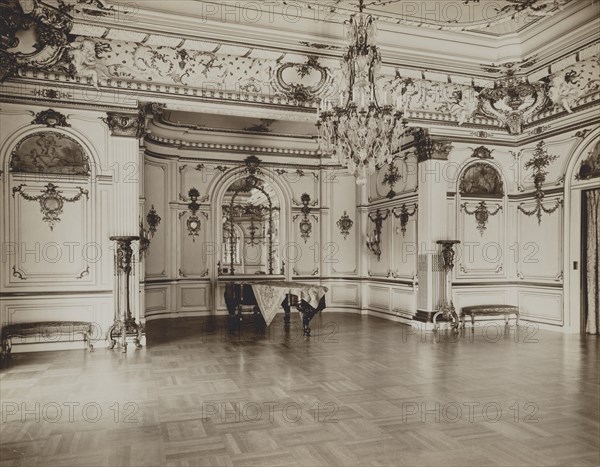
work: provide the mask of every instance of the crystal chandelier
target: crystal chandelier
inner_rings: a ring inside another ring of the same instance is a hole
[[[381,54],[374,42],[376,28],[373,16],[364,12],[364,0],[360,0],[359,11],[350,18],[348,37],[349,44],[344,58],[343,71],[347,87],[340,92],[339,105],[333,105],[329,99],[320,102],[318,112],[319,145],[321,152],[348,169],[349,173],[355,175],[357,184],[362,185],[366,183],[368,175],[374,173],[378,166],[391,162],[395,154],[400,151],[406,125],[403,118],[403,106],[401,92],[397,95],[394,105],[388,103],[389,93],[383,89],[383,105],[379,105],[376,79],[381,61]]]

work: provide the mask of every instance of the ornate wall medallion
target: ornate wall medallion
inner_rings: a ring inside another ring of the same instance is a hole
[[[315,101],[331,79],[329,71],[327,68],[319,64],[319,58],[315,56],[308,56],[306,63],[284,63],[277,69],[274,82],[275,88],[287,97],[288,99],[302,103],[310,103]]]
[[[299,225],[301,236],[306,243],[310,237],[312,230],[312,225],[308,217],[311,211],[311,207],[309,205],[311,201],[310,195],[304,192],[301,197],[301,202],[303,206],[301,210],[303,217],[300,222]],[[292,219],[295,220],[298,218],[298,214]]]
[[[341,235],[343,235],[344,239],[345,240],[349,234],[350,230],[352,227],[354,222],[351,220],[346,211],[345,210],[343,214],[337,222],[337,225],[340,230]]]
[[[199,234],[201,227],[201,223],[197,213],[200,208],[200,206],[197,201],[200,195],[199,191],[195,188],[191,188],[188,193],[188,197],[189,197],[191,201],[188,205],[188,207],[192,214],[190,216],[187,220],[186,225],[187,225],[188,235],[192,237],[194,243]]]
[[[52,231],[54,227],[61,220],[59,216],[63,211],[64,203],[78,201],[83,195],[89,200],[89,192],[80,187],[76,187],[80,192],[73,197],[69,198],[62,196],[62,191],[56,189],[59,188],[52,183],[45,185],[46,189],[41,195],[35,196],[29,195],[22,190],[26,185],[22,184],[17,187],[13,187],[13,198],[18,193],[20,196],[29,201],[38,201],[43,215],[42,220],[48,223]]]
[[[141,111],[136,114],[109,112],[107,113],[107,117],[102,119],[108,126],[112,136],[140,138],[145,134],[145,115],[143,111]]]
[[[489,217],[498,214],[502,210],[502,206],[497,206],[496,210],[492,211],[489,211],[485,201],[481,201],[475,210],[469,211],[466,203],[461,204],[461,211],[463,210],[469,215],[474,215],[477,222],[477,229],[480,233],[481,236],[483,236]]]

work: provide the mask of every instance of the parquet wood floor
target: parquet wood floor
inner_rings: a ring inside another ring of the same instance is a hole
[[[284,335],[281,316],[277,317],[266,335],[260,335],[249,325],[241,334],[228,336],[221,320],[180,319],[150,322],[147,331],[148,346],[136,351],[131,345],[127,354],[103,349],[99,342],[91,355],[84,350],[15,354],[9,367],[0,370],[0,390],[2,406],[0,466],[197,466],[396,465],[419,466],[599,466],[599,400],[598,339],[522,328],[497,336],[500,327],[479,328],[472,337],[469,330],[457,338],[442,332],[439,338],[379,318],[327,313],[313,321],[313,338],[303,341],[297,315],[290,335]]]

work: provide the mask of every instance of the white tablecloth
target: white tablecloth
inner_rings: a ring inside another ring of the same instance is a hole
[[[303,300],[309,304],[315,309],[328,289],[323,286],[294,282],[263,282],[261,283],[250,283],[257,301],[258,305],[267,325],[269,325],[274,318],[287,294],[292,294],[298,297],[299,300]]]

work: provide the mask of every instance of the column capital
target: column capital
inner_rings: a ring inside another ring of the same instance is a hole
[[[414,140],[418,163],[433,159],[440,160],[447,160],[453,146],[450,141],[439,138],[429,135],[428,130],[421,128],[413,128],[412,133]]]

